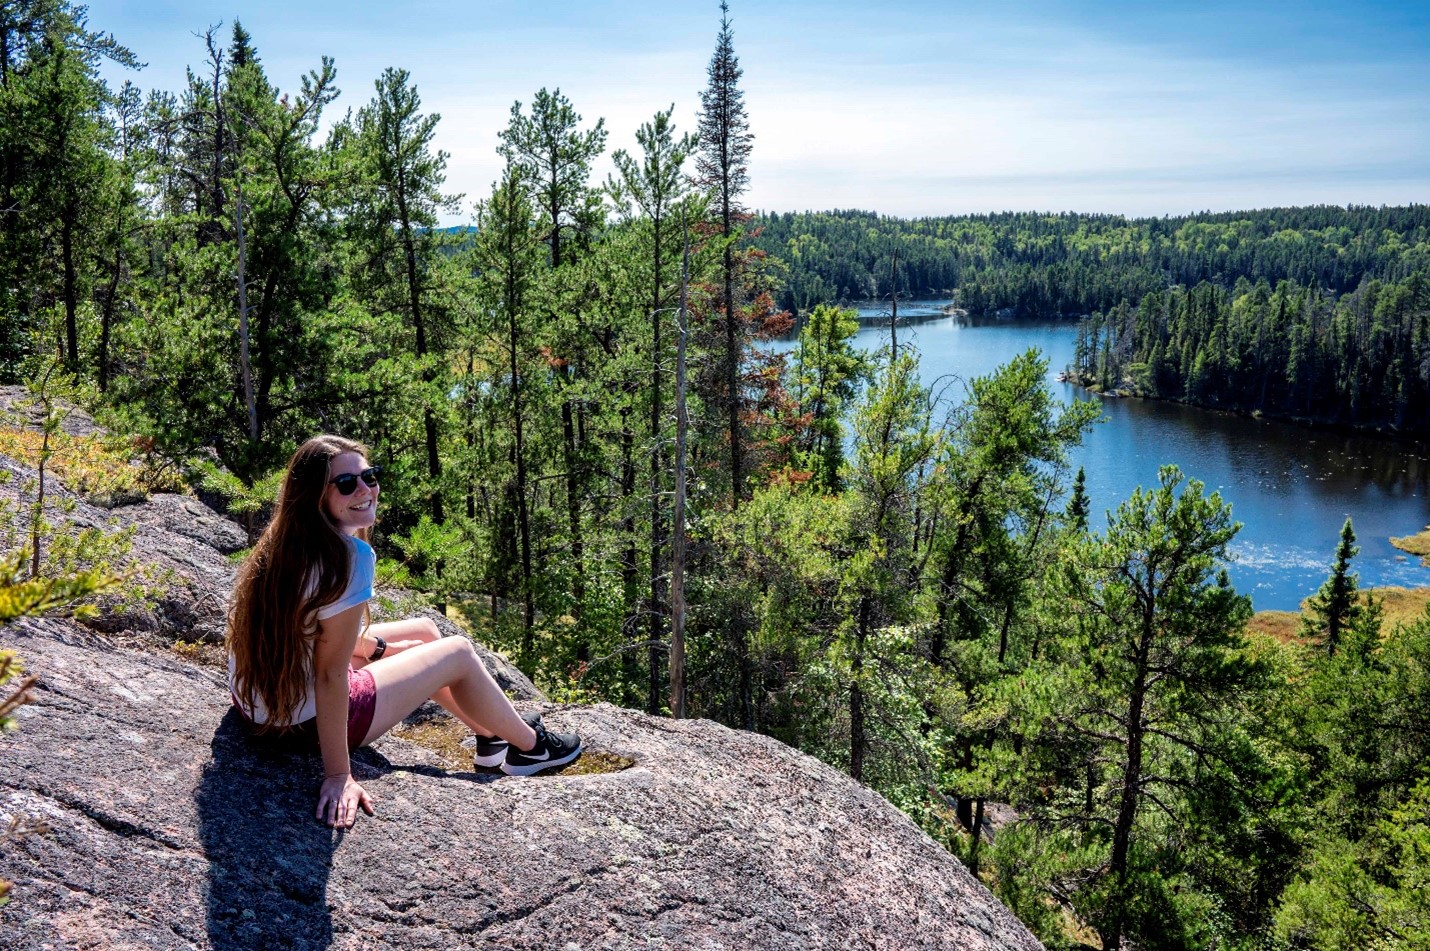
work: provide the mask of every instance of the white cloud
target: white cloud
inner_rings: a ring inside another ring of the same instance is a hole
[[[1018,208],[1097,210],[1145,214],[1306,202],[1400,203],[1430,199],[1430,106],[1424,96],[1425,62],[1385,64],[1364,53],[1303,67],[1286,57],[1233,55],[1210,44],[1173,44],[1151,35],[1113,35],[1048,15],[968,13],[949,6],[871,11],[861,4],[736,6],[734,26],[755,142],[749,205],[771,210],[861,207],[904,216]],[[643,5],[598,3],[565,9],[488,4],[473,14],[430,2],[413,11],[378,6],[341,14],[325,3],[258,10],[243,17],[274,80],[287,87],[325,51],[335,56],[344,93],[336,112],[361,106],[371,96],[372,80],[387,64],[409,68],[429,110],[442,113],[437,145],[450,152],[449,189],[483,198],[500,169],[495,146],[514,98],[527,103],[538,88],[560,88],[590,123],[603,115],[613,148],[634,149],[635,127],[673,102],[679,127],[692,130],[717,24],[715,4]],[[156,16],[130,42],[157,65],[142,83],[178,89],[184,62],[198,62],[201,47],[186,31],[226,15],[197,4]],[[125,28],[96,2],[91,21],[126,38]],[[607,156],[596,166],[597,181],[611,168]]]

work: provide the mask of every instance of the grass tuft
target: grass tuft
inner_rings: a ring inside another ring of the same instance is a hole
[[[1384,612],[1382,631],[1387,634],[1400,625],[1407,625],[1421,618],[1430,604],[1430,588],[1408,588],[1395,586],[1367,589],[1379,600]],[[1302,615],[1300,611],[1280,611],[1269,610],[1256,612],[1248,624],[1248,632],[1269,636],[1282,643],[1301,643],[1305,640],[1300,636],[1299,628]],[[1363,597],[1367,591],[1361,591]]]
[[[1430,567],[1430,525],[1415,535],[1389,538],[1390,543],[1395,547],[1410,554],[1421,556],[1422,564]]]

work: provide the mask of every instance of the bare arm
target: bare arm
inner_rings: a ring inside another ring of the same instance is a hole
[[[319,633],[314,649],[314,672],[317,728],[325,775],[316,816],[331,826],[351,826],[355,820],[359,806],[372,815],[371,799],[351,777],[347,735],[348,707],[347,668],[356,648],[364,606],[360,604],[319,622]]]
[[[371,662],[371,657],[377,646],[377,639],[370,629],[362,632],[358,637],[350,661],[353,667],[359,669]],[[416,637],[400,640],[389,639],[385,641],[386,646],[383,657],[390,657],[416,646],[420,646],[424,641]]]

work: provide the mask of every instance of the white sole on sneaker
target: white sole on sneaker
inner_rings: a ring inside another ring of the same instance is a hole
[[[483,756],[474,753],[474,766],[481,768],[488,768],[499,767],[504,761],[508,743],[502,739],[500,749],[496,752]],[[534,729],[541,723],[541,715],[539,711],[528,711],[520,714],[521,719]],[[491,740],[500,740],[496,737],[487,737]]]
[[[505,748],[500,751],[486,756],[480,756],[474,755],[474,762],[477,767],[498,767],[505,761]]]
[[[555,758],[532,763],[525,765],[511,765],[504,760],[501,765],[502,772],[507,775],[518,776],[530,776],[542,771],[565,765],[573,761],[580,756],[583,747],[579,744],[572,752],[559,758]]]

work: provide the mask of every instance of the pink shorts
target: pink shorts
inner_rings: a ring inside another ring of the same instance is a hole
[[[348,724],[348,743],[351,750],[362,745],[371,727],[375,715],[376,693],[375,681],[368,668],[355,669],[350,666],[348,670],[349,701]]]
[[[368,669],[355,669],[350,666],[348,670],[348,718],[347,735],[349,749],[355,749],[362,745],[371,727],[375,712],[376,695],[375,680]],[[277,738],[287,741],[293,741],[316,750],[319,746],[316,716],[278,731]],[[233,705],[245,716],[235,697]]]

